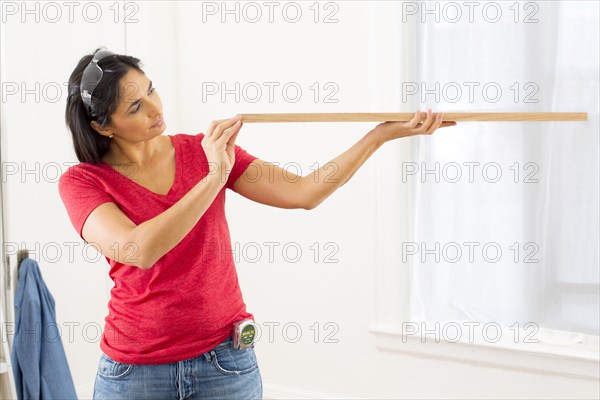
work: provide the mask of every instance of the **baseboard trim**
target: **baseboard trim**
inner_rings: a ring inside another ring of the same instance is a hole
[[[322,400],[331,399],[346,399],[357,400],[360,398],[340,394],[310,391],[293,387],[274,384],[263,383],[263,400],[291,400],[318,399]]]

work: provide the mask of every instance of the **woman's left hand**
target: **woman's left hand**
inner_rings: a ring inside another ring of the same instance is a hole
[[[410,136],[424,134],[431,135],[437,128],[444,127],[453,126],[457,125],[456,121],[443,121],[443,117],[444,113],[433,114],[431,108],[426,112],[421,112],[417,111],[412,119],[406,122],[400,121],[390,121],[379,124],[373,129],[373,133],[381,144],[394,139]]]

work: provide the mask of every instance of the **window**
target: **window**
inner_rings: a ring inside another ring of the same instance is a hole
[[[460,358],[502,366],[525,362],[532,369],[598,379],[596,371],[588,366],[598,362],[599,309],[598,239],[598,77],[598,3],[540,2],[536,24],[479,24],[475,36],[473,24],[420,23],[402,24],[392,44],[381,43],[382,31],[389,28],[383,20],[372,34],[373,52],[381,56],[388,48],[397,48],[402,55],[395,66],[402,83],[411,82],[421,90],[416,97],[398,96],[399,109],[413,111],[430,107],[435,111],[588,111],[588,122],[461,123],[456,127],[437,130],[436,135],[407,138],[384,146],[379,152],[378,205],[376,220],[376,314],[372,325],[381,347],[439,357]],[[373,56],[373,87],[378,87],[389,75],[377,70],[380,60]],[[451,83],[465,90],[457,100],[442,88]],[[553,362],[549,354],[570,355],[570,361]],[[435,331],[445,338],[443,347],[433,347]],[[484,87],[502,89],[498,98],[480,90]],[[476,82],[474,98],[469,98],[466,82]],[[457,323],[463,340],[453,343]],[[469,324],[474,324],[473,341],[468,340]],[[465,352],[460,346],[475,346],[475,352]],[[415,322],[421,331],[414,335]]]

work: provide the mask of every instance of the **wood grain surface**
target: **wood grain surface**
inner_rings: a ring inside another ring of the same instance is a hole
[[[241,114],[243,123],[294,122],[364,122],[407,121],[413,118],[414,113],[281,113],[277,114]],[[587,112],[547,112],[529,113],[507,112],[444,112],[444,121],[495,121],[499,122],[524,121],[587,121]],[[439,113],[439,111],[433,113]]]

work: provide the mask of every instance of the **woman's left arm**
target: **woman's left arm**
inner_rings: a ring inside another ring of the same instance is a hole
[[[346,183],[375,151],[387,141],[402,137],[420,134],[432,134],[439,126],[452,126],[457,124],[452,121],[442,123],[443,113],[435,115],[430,110],[426,113],[421,113],[417,110],[413,119],[407,122],[385,122],[380,124],[364,136],[349,149],[307,176],[301,177],[270,163],[257,159],[252,163],[234,185],[234,190],[246,198],[263,204],[286,209],[302,208],[308,210],[315,208],[334,192]]]

